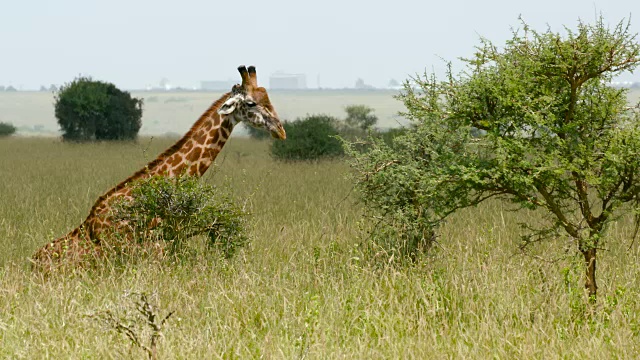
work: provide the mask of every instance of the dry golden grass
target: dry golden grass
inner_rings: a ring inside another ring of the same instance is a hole
[[[598,307],[590,317],[581,286],[581,264],[571,251],[564,254],[562,240],[533,249],[532,255],[567,257],[552,264],[518,252],[518,221],[536,221],[536,215],[506,212],[506,205],[496,201],[458,214],[443,229],[436,248],[415,267],[397,268],[366,262],[358,249],[360,208],[351,191],[347,166],[339,161],[296,164],[274,162],[267,153],[267,144],[233,138],[217,160],[218,165],[204,180],[216,184],[228,184],[239,197],[250,197],[252,243],[230,262],[205,253],[179,264],[141,260],[128,266],[110,266],[44,280],[30,272],[26,258],[44,243],[80,224],[97,196],[128,175],[171,143],[164,139],[143,139],[137,144],[65,144],[49,138],[0,138],[0,247],[0,358],[36,359],[143,358],[146,354],[90,315],[109,310],[122,315],[131,305],[127,292],[148,292],[162,315],[175,310],[165,327],[159,347],[160,358],[311,358],[387,359],[391,358],[538,359],[593,358],[640,358],[640,249],[636,243],[629,251],[631,229],[626,219],[611,228],[610,239],[599,263],[600,298]]]

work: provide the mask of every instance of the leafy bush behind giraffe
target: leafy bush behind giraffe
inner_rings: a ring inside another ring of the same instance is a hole
[[[347,114],[346,118],[342,120],[332,117],[330,120],[335,126],[342,136],[349,135],[365,135],[368,130],[373,130],[379,118],[374,113],[374,109],[365,105],[347,105],[344,109]],[[254,139],[261,140],[270,138],[270,134],[262,129],[257,128],[244,124],[244,128],[246,129],[249,136]],[[304,120],[312,117],[327,116],[325,115],[311,115],[301,119]]]
[[[138,242],[143,244],[161,242],[168,246],[169,253],[179,255],[184,249],[187,240],[195,236],[207,236],[209,248],[219,250],[226,258],[231,258],[239,248],[247,244],[248,238],[245,230],[247,213],[233,201],[232,197],[222,189],[200,182],[198,178],[184,175],[174,178],[156,176],[137,181],[132,187],[132,199],[118,202],[114,205],[113,215],[116,220],[125,221]]]
[[[540,210],[548,216],[543,224],[522,223],[527,235],[523,237],[522,247],[545,240],[567,237],[578,255],[584,257],[585,287],[592,302],[596,295],[596,253],[605,241],[606,231],[622,211],[636,213],[636,233],[640,222],[640,180],[637,175],[640,170],[640,106],[627,107],[626,89],[616,89],[609,85],[613,77],[625,71],[633,71],[640,63],[640,46],[635,35],[629,32],[629,23],[621,22],[610,29],[600,17],[594,25],[579,22],[577,30],[566,29],[566,36],[551,31],[535,32],[524,22],[502,49],[483,38],[473,58],[465,60],[467,71],[456,77],[450,67],[445,80],[438,81],[435,75],[420,77],[406,83],[400,97],[407,110],[405,115],[415,124],[414,130],[395,138],[393,147],[375,139],[365,151],[353,146],[347,146],[356,170],[356,181],[368,209],[382,224],[373,230],[374,240],[389,241],[389,233],[421,237],[460,209],[476,206],[490,198],[504,199],[512,203],[515,210]],[[480,139],[471,135],[474,128],[486,131]]]
[[[16,132],[16,127],[10,123],[0,122],[0,137],[10,136]]]
[[[128,92],[118,89],[114,84],[93,80],[88,77],[78,77],[71,82],[62,86],[55,95],[55,115],[61,128],[63,140],[74,141],[115,140],[132,140],[136,138],[141,125],[143,99],[133,98]]]
[[[386,143],[391,143],[391,139],[405,132],[406,128],[398,128],[381,131],[375,128],[378,118],[374,113],[374,109],[365,105],[350,105],[345,107],[346,118],[342,119],[323,114],[310,115],[292,122],[285,122],[284,126],[287,133],[287,140],[283,142],[279,141],[272,143],[271,152],[274,158],[282,160],[316,160],[324,158],[333,158],[343,156],[344,152],[338,137],[343,139],[354,140],[371,135],[382,138]],[[262,130],[248,127],[250,137],[257,139],[262,139],[270,135]]]
[[[292,122],[284,122],[283,126],[287,134],[287,139],[284,141],[274,141],[271,145],[271,153],[274,158],[281,160],[315,160],[323,158],[332,158],[344,155],[341,143],[337,138],[339,134],[339,120],[332,116],[320,114],[321,115],[309,115],[302,119],[298,119]]]

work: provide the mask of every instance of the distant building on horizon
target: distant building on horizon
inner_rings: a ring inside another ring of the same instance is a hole
[[[374,87],[370,85],[365,83],[363,79],[359,78],[358,78],[355,83],[355,89],[364,90],[370,90],[375,89]]]
[[[290,90],[305,89],[307,88],[306,81],[306,74],[289,74],[282,72],[277,72],[272,74],[269,78],[269,89],[280,90]]]

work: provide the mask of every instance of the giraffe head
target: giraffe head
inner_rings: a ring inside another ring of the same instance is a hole
[[[286,139],[286,133],[273,106],[270,101],[265,88],[257,85],[256,71],[254,66],[240,66],[238,69],[242,78],[242,85],[234,85],[231,95],[218,111],[221,117],[230,117],[235,123],[244,122],[252,127],[265,129],[271,133],[272,137],[283,140]]]

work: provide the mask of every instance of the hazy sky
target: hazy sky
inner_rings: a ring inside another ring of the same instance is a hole
[[[0,0],[0,85],[11,85],[27,89],[70,81],[80,73],[129,89],[158,84],[161,78],[167,77],[173,85],[190,87],[199,85],[200,80],[238,79],[236,67],[240,64],[256,65],[260,82],[266,86],[268,75],[278,70],[307,74],[308,87],[316,87],[318,77],[322,87],[352,87],[358,77],[375,86],[385,86],[392,77],[400,81],[417,72],[443,69],[442,58],[450,60],[470,55],[481,35],[501,45],[510,35],[510,28],[519,26],[519,14],[537,30],[545,30],[547,23],[553,30],[561,30],[563,24],[575,29],[578,18],[591,23],[600,12],[611,25],[631,16],[633,33],[640,32],[640,0],[602,0],[593,1],[559,0],[410,1],[406,0],[376,1],[324,0],[320,1],[280,0],[256,1],[176,0]],[[640,80],[640,71],[622,80]]]

